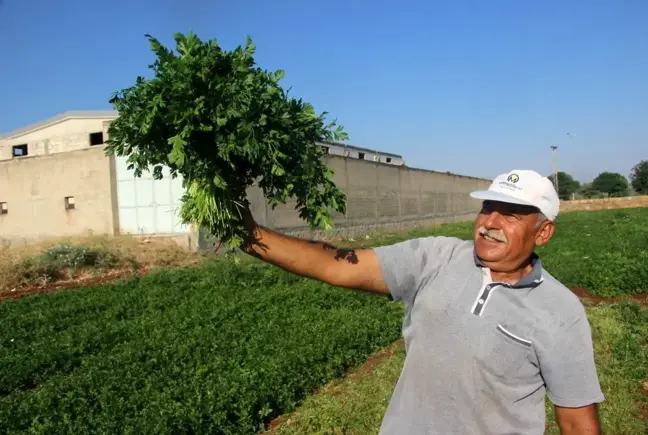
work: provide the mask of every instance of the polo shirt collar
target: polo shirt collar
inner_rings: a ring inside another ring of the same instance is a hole
[[[526,275],[521,278],[517,283],[510,287],[516,288],[535,287],[541,283],[543,279],[542,274],[543,266],[540,257],[534,252],[531,256],[532,271]],[[476,266],[482,268],[488,268],[478,257],[475,250],[473,248],[473,255]]]

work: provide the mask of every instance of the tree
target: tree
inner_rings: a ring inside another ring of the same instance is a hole
[[[570,174],[563,172],[558,171],[558,194],[560,199],[567,200],[571,198],[573,193],[577,192],[580,187],[580,182],[574,179]],[[548,178],[555,184],[554,177],[552,173]]]
[[[602,172],[592,181],[592,189],[608,194],[610,196],[619,196],[627,194],[629,185],[627,179],[622,175],[618,173],[606,172]]]
[[[644,194],[648,194],[648,160],[643,160],[636,164],[633,168],[631,172],[630,178],[632,187],[637,193]]]
[[[601,198],[605,196],[603,193],[593,189],[592,184],[593,183],[583,183],[578,191],[580,195],[581,195],[585,198]]]
[[[226,51],[213,40],[204,43],[193,32],[186,35],[175,33],[175,53],[150,35],[146,35],[156,59],[150,67],[155,75],[150,79],[137,77],[134,85],[113,94],[110,102],[120,115],[108,128],[107,155],[128,156],[127,163],[139,178],[144,171],[151,171],[155,179],[161,179],[163,166],[169,167],[172,178],[182,175],[185,191],[179,213],[183,223],[203,228],[233,247],[239,246],[245,234],[242,209],[247,206],[246,189],[256,181],[272,207],[294,196],[299,216],[307,221],[310,227],[330,229],[332,225],[331,211],[346,213],[346,196],[332,181],[333,171],[324,164],[318,141],[340,141],[348,138],[342,126],[336,126],[336,121],[325,124],[326,111],[318,116],[310,104],[291,97],[279,84],[284,71],[269,72],[256,66],[253,55],[257,49],[248,36],[245,46]]]

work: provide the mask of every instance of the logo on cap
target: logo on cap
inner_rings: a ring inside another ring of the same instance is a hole
[[[519,181],[519,177],[517,174],[513,173],[508,176],[507,181],[512,183],[516,183]]]

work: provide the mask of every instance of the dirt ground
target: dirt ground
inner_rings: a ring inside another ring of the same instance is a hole
[[[115,270],[102,275],[89,277],[80,278],[68,281],[60,281],[45,285],[38,285],[22,287],[0,293],[0,301],[7,300],[13,300],[36,294],[50,293],[55,291],[81,288],[82,287],[106,284],[137,275],[143,275],[149,272],[149,268],[142,268],[135,271],[129,270]]]
[[[609,297],[601,297],[592,295],[587,289],[578,287],[576,288],[570,288],[571,291],[578,296],[581,300],[596,303],[614,303],[619,302],[623,300],[623,298],[617,297],[613,298]],[[642,305],[648,305],[648,292],[644,293],[638,294],[631,296],[631,300]]]

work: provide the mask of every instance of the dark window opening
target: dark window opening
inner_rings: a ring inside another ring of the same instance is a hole
[[[5,202],[0,202],[0,214],[7,214],[8,212],[8,204]]]
[[[392,159],[393,158],[387,157],[386,160],[387,163],[391,163]]]
[[[67,196],[69,197],[65,197],[65,209],[68,210],[75,209],[75,204],[74,197],[72,196]]]
[[[90,133],[89,138],[90,142],[90,146],[101,145],[104,143],[103,132],[93,132],[95,133]]]
[[[358,155],[359,160],[360,159],[364,159],[365,157],[365,153],[360,152]]]
[[[24,144],[20,145],[16,145],[12,147],[12,153],[13,157],[17,157],[26,156],[28,155],[28,146],[27,144]]]
[[[322,146],[322,150],[324,154],[330,154],[330,151],[329,147],[326,146]]]

